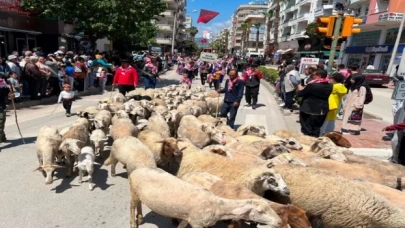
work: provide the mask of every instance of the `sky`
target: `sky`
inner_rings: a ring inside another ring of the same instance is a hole
[[[243,4],[247,4],[253,0],[187,0],[187,15],[192,17],[193,21],[192,20],[193,26],[197,27],[199,32],[195,37],[202,37],[203,31],[207,31],[211,32],[211,37],[219,33],[222,28],[228,28],[231,23],[231,16],[235,11],[239,5]],[[200,23],[197,24],[197,19],[199,15],[201,9],[204,9],[219,12],[220,14],[215,18],[206,24]],[[196,10],[198,12],[192,12]]]

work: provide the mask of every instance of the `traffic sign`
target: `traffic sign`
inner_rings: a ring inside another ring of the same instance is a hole
[[[397,83],[394,91],[392,97],[393,100],[405,100],[405,81],[402,81]]]

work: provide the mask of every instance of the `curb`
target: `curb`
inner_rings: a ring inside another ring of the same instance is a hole
[[[361,155],[375,157],[391,157],[392,155],[392,149],[374,148],[350,148],[350,150],[354,153],[358,155]]]
[[[364,112],[364,117],[367,119],[372,119],[381,120],[382,122],[383,118],[379,116],[368,112]],[[267,89],[268,89],[273,95],[275,91],[275,87],[268,82],[264,80],[261,80],[261,82],[266,88]]]
[[[41,100],[29,101],[31,100],[26,101],[18,102],[20,103],[15,103],[16,109],[19,109],[26,108],[34,106],[51,104],[56,103],[58,99],[58,96],[51,96],[53,97],[48,97]],[[99,93],[98,89],[91,89],[93,90],[82,91],[84,92],[79,92],[79,97],[95,95]],[[111,86],[110,85],[105,87],[106,90],[111,90]],[[10,104],[9,107],[11,107]]]

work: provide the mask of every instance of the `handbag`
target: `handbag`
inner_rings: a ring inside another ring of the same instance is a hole
[[[348,120],[354,122],[361,122],[363,114],[363,110],[359,110],[357,111],[352,111],[352,113],[350,115]]]

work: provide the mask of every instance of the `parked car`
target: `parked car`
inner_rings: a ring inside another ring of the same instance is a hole
[[[383,71],[379,70],[364,69],[362,73],[366,77],[366,81],[367,81],[369,85],[382,85],[387,84],[389,83],[391,79],[389,75],[387,75],[383,74]]]

